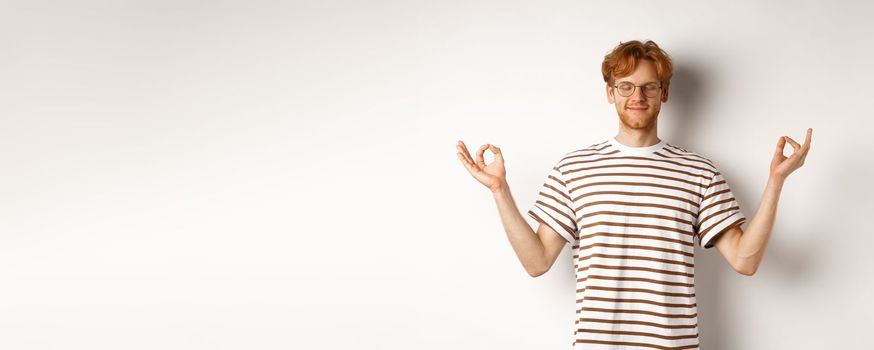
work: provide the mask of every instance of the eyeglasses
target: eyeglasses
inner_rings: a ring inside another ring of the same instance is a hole
[[[622,82],[613,86],[618,91],[620,95],[624,97],[628,97],[632,95],[637,87],[642,87],[644,93],[647,97],[652,98],[657,97],[659,93],[661,88],[661,84],[654,83],[648,83],[644,85],[640,86],[635,85],[629,82]]]

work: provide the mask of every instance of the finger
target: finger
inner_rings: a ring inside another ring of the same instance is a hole
[[[477,165],[483,168],[486,166],[484,159],[484,153],[486,149],[487,149],[489,145],[485,144],[478,149],[477,156]]]
[[[500,150],[501,149],[496,146],[492,145],[490,145],[490,148],[489,148],[494,155],[495,155],[495,160],[498,161],[503,162],[504,160],[502,154]]]
[[[465,167],[469,172],[472,172],[472,169],[471,169],[473,165],[467,160],[461,152],[457,152],[457,155],[459,159]]]
[[[784,138],[781,136],[778,140],[776,147],[775,154],[783,155],[783,151],[785,147],[786,141],[785,143],[785,138]]]
[[[461,149],[469,155],[469,152],[467,148],[465,143],[463,141],[459,141],[459,144],[458,144]]]
[[[463,142],[459,141],[461,144],[461,146],[460,146],[463,152],[462,152],[468,162],[472,165],[474,164],[474,161],[471,155],[466,146]]]
[[[482,171],[482,170],[469,160],[459,153],[459,158],[462,162],[465,167],[472,176],[476,177],[476,174]]]
[[[476,174],[479,170],[474,164],[472,159],[467,149],[463,142],[459,140],[456,146],[457,150],[458,150],[457,154],[459,159],[461,160],[463,164],[472,175]]]
[[[467,153],[465,149],[461,146],[461,143],[460,143],[456,145],[457,153],[461,159],[467,163],[468,161],[469,163],[469,155],[465,154]]]
[[[809,149],[812,135],[812,128],[808,128],[807,130],[806,137],[803,147],[805,148],[805,150]]]
[[[787,136],[784,136],[789,143],[791,144],[794,149],[794,152],[797,152],[801,147],[798,143],[791,138]]]

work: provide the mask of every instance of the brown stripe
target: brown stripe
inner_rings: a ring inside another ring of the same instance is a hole
[[[670,160],[653,158],[636,156],[618,156],[616,157],[604,157],[596,159],[580,161],[573,161],[562,165],[565,166],[575,164],[580,164],[596,162],[604,160],[628,159],[649,161],[662,162],[677,165],[683,167],[687,167],[713,173],[717,173],[711,168],[705,168],[682,163]],[[714,176],[713,174],[710,176]]]
[[[581,212],[582,209],[588,206],[603,204],[610,204],[628,206],[650,207],[657,208],[672,210],[688,214],[694,217],[697,217],[697,214],[691,211],[681,208],[668,205],[661,204],[647,203],[627,202],[619,201],[598,201],[594,202],[590,202],[586,203],[579,207],[575,209],[575,212]]]
[[[620,270],[632,270],[645,271],[669,275],[673,275],[682,276],[689,278],[694,278],[694,274],[677,271],[664,270],[652,268],[643,267],[635,266],[619,266],[596,264],[592,264],[585,267],[579,268],[575,271],[579,272],[586,271],[593,267],[598,268]]]
[[[712,161],[709,159],[693,152],[689,152],[689,151],[681,147],[675,145],[667,144],[670,147],[666,147],[665,150],[670,153],[674,154],[681,157],[691,157],[690,161],[691,160],[697,160],[703,163],[711,166],[714,168],[716,168]]]
[[[705,187],[705,188],[709,190],[711,187],[723,184],[727,183],[726,182],[726,181],[723,177],[723,179],[714,183],[711,183]]]
[[[604,165],[589,167],[576,168],[571,170],[563,171],[562,174],[565,175],[576,172],[587,170],[622,167],[642,168],[655,169],[684,174],[694,177],[698,177],[704,179],[712,179],[712,177],[693,173],[676,169],[650,165],[621,164],[611,164],[609,165]]]
[[[575,202],[581,198],[596,195],[607,194],[624,195],[642,197],[652,197],[669,199],[678,201],[688,203],[692,205],[697,208],[699,204],[698,202],[694,201],[681,197],[667,195],[655,193],[641,192],[612,191],[611,191],[598,191],[594,192],[589,192],[573,198],[571,199]]]
[[[574,154],[572,155],[568,155],[561,159],[561,166],[568,165],[564,163],[575,158],[581,158],[583,159],[595,156],[606,156],[618,153],[619,151],[617,150],[606,153],[599,153],[603,148],[601,149],[594,149],[571,152]],[[582,152],[585,151],[590,151],[594,153],[579,154],[576,152]]]
[[[642,256],[628,255],[616,255],[595,253],[582,257],[578,257],[576,254],[572,257],[577,261],[582,261],[587,260],[593,257],[610,258],[622,259],[643,260],[652,261],[670,264],[681,265],[689,267],[694,269],[694,263],[690,263],[683,261],[674,260],[657,258]]]
[[[566,153],[564,159],[563,157],[559,163],[560,163],[564,161],[570,157],[570,155],[579,153],[580,152],[592,151],[598,147],[599,146],[606,144],[608,142],[602,142],[600,143],[594,144],[582,149],[575,150],[570,152]]]
[[[582,185],[568,189],[570,194],[577,190],[581,188],[592,186],[609,185],[624,185],[645,186],[662,188],[674,190],[688,193],[694,196],[701,197],[703,196],[700,193],[684,188],[673,186],[653,183],[641,182],[633,182],[611,181],[606,182],[594,182]]]
[[[551,189],[555,193],[561,196],[562,196],[563,199],[559,199],[546,193],[542,191],[538,194],[543,195],[556,201],[557,202],[564,204],[569,201],[571,201],[571,199],[567,194],[560,190],[550,185],[544,183],[544,187],[547,188]],[[572,208],[568,207],[565,205],[568,209],[573,211]]]
[[[702,201],[705,201],[715,196],[718,196],[722,194],[729,193],[732,191],[728,188],[723,189],[723,190],[709,194],[703,197],[702,196]]]
[[[654,214],[637,213],[627,212],[605,211],[596,211],[598,212],[593,212],[582,215],[580,218],[581,219],[588,217],[599,215],[629,216],[630,217],[647,217],[679,222],[689,225],[693,225],[693,222],[675,217],[671,216]]]
[[[597,340],[583,339],[577,339],[575,343],[587,343],[598,344],[615,345],[636,346],[640,346],[653,348],[667,350],[679,350],[699,348],[698,344],[682,346],[680,347],[667,347],[659,345],[646,343],[632,342],[608,341]]]
[[[708,232],[715,227],[716,227],[722,222],[732,217],[731,215],[730,215],[709,226],[704,230],[700,232],[699,233],[699,240],[700,240],[704,237],[705,237]],[[738,218],[739,221],[743,218]]]
[[[701,183],[691,181],[671,176],[663,175],[640,173],[635,173],[620,172],[616,173],[598,173],[586,175],[570,178],[565,184],[571,184],[572,182],[581,180],[592,177],[605,176],[624,176],[647,177],[656,178],[673,181],[685,183],[694,186],[698,187],[701,189],[706,189],[707,187]],[[706,180],[710,181],[713,179],[709,178]]]
[[[560,195],[569,201],[571,200],[571,197],[562,190],[559,189],[555,187],[548,183],[544,183],[542,187],[548,188],[552,190],[556,193]],[[556,200],[559,202],[563,202],[565,201]],[[551,176],[549,177],[558,180]],[[545,192],[540,192],[541,195]]]
[[[606,319],[584,318],[579,318],[576,323],[583,322],[596,322],[616,324],[630,324],[643,325],[663,328],[668,329],[695,329],[698,325],[697,323],[689,325],[669,325],[650,322],[629,320],[616,320]]]
[[[566,188],[567,187],[565,182],[558,178],[552,175],[550,175],[547,177],[555,181],[560,184],[564,187]],[[553,168],[554,171],[560,172],[557,168]],[[543,184],[546,185],[546,184],[547,183]]]
[[[721,204],[735,202],[735,197],[732,197],[711,203],[707,205],[703,208],[699,210],[699,217],[701,213],[706,213],[710,208]],[[700,226],[700,223],[704,221],[702,220],[698,220]]]
[[[666,145],[676,149],[682,152],[688,153],[692,153],[686,149],[670,143],[666,143]]]
[[[577,289],[575,293],[580,293],[588,289],[603,290],[609,291],[624,292],[637,292],[646,293],[664,296],[679,297],[684,297],[691,298],[695,297],[695,293],[678,293],[664,292],[641,288],[621,288],[598,286],[588,286],[585,288]],[[582,302],[583,299],[577,299],[576,302],[578,303]]]
[[[570,234],[576,241],[578,238],[576,234],[576,230],[573,229],[552,217],[550,215],[550,219],[551,218],[563,228],[565,229],[565,233],[570,233]],[[527,212],[541,223],[551,228],[551,225],[550,225],[544,220],[531,210]],[[546,215],[549,216],[548,212]]]
[[[560,215],[564,217],[572,222],[576,223],[576,220],[575,220],[570,216],[563,211],[545,202],[538,200],[535,203],[542,206],[549,208]],[[563,204],[562,207],[567,209],[569,210],[571,209],[565,206]],[[568,227],[570,229],[573,231],[577,231],[575,230],[577,229]],[[559,203],[563,203],[561,202],[559,201]]]
[[[539,192],[539,196],[549,198],[556,202],[561,204],[564,207],[573,212],[574,210],[566,204],[568,202],[572,200],[563,193],[550,186],[546,185],[544,187],[552,190],[556,193],[562,197],[561,199],[543,191]]]
[[[697,307],[697,303],[688,304],[672,303],[662,303],[650,300],[644,299],[633,299],[611,298],[590,296],[586,296],[584,300],[592,300],[608,302],[621,303],[642,303],[665,307],[678,308],[689,309],[693,309]]]
[[[716,170],[716,167],[708,160],[704,160],[700,158],[695,158],[695,155],[686,156],[667,148],[663,149],[668,153],[675,155],[676,156],[672,156],[657,152],[653,153],[664,158],[671,159],[681,159],[693,162],[697,162],[711,167]]]
[[[709,240],[707,245],[703,245],[704,248],[708,248],[712,247],[714,242],[716,242],[718,237],[728,231],[732,228],[736,226],[738,226],[745,222],[745,218],[739,218],[732,223],[728,225],[720,232],[716,234]],[[699,238],[699,243],[701,242]]]
[[[592,155],[597,155],[597,153],[587,154],[581,155],[577,154],[581,152],[591,151],[595,152],[599,151],[604,148],[597,149],[599,146],[607,144],[610,141],[605,141],[600,143],[594,144],[586,148],[573,151],[566,154],[564,156],[558,163],[559,165],[554,168],[560,170],[562,164],[568,160],[576,157]]]
[[[583,158],[593,156],[601,156],[613,154],[619,151],[615,151],[606,153],[597,153],[609,147],[609,144],[601,147],[596,147],[599,145],[595,145],[588,148],[571,152],[566,154],[559,162],[560,166],[558,167],[561,168],[565,162],[566,162],[570,159],[577,158]],[[588,152],[592,152],[593,153],[579,154],[581,152]]]
[[[587,228],[592,227],[603,225],[608,226],[630,227],[645,228],[649,228],[666,231],[670,231],[685,234],[691,237],[694,237],[694,231],[690,231],[677,228],[670,227],[657,225],[639,224],[631,223],[618,223],[606,221],[600,221],[588,224],[583,225],[579,225],[580,220],[576,220],[576,225],[578,225],[580,231]]]
[[[739,206],[732,206],[734,207],[727,208],[713,213],[704,218],[699,221],[699,226],[703,223],[707,221],[709,219],[717,215],[727,212],[732,211],[739,210]]]
[[[689,241],[681,240],[658,236],[645,235],[629,234],[624,234],[604,232],[597,232],[579,237],[580,241],[590,238],[598,236],[623,238],[644,239],[658,240],[668,242],[675,243],[687,246],[694,246],[694,243]],[[578,248],[579,246],[577,243],[573,248]]]
[[[673,336],[667,336],[653,333],[645,332],[628,331],[608,330],[591,329],[583,328],[578,328],[576,332],[587,333],[610,334],[620,335],[639,336],[645,336],[669,340],[692,339],[696,339],[698,336],[698,334],[683,335]]]
[[[581,282],[586,281],[590,278],[595,279],[607,280],[622,281],[627,281],[646,282],[651,283],[671,286],[688,287],[694,287],[694,283],[689,283],[666,281],[659,280],[646,278],[634,277],[620,277],[597,275],[589,275],[586,277],[577,279],[576,282]]]
[[[619,248],[632,249],[650,250],[683,255],[692,258],[694,257],[694,253],[687,252],[673,249],[640,245],[626,245],[620,244],[598,243],[593,243],[593,244],[581,247],[580,249],[583,250],[595,247]]]
[[[623,313],[644,314],[662,317],[667,318],[694,318],[697,316],[697,312],[693,314],[666,314],[643,310],[617,309],[596,308],[588,307],[584,307],[580,310],[585,311],[591,311],[613,313]]]

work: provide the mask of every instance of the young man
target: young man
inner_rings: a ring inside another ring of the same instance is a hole
[[[608,349],[620,347],[668,349],[697,349],[699,345],[694,277],[694,240],[705,250],[715,246],[732,268],[739,273],[750,276],[757,271],[771,233],[780,194],[788,175],[803,165],[810,147],[812,129],[808,129],[803,146],[787,136],[779,137],[770,167],[770,176],[758,210],[745,231],[741,226],[746,220],[724,176],[710,159],[658,138],[657,123],[661,104],[667,102],[672,66],[671,58],[652,41],[628,41],[620,44],[605,57],[602,68],[608,102],[615,105],[620,120],[617,134],[585,148],[566,153],[549,172],[536,201],[527,213],[541,223],[535,233],[517,209],[506,181],[503,155],[498,147],[488,143],[479,148],[475,163],[463,142],[457,143],[458,157],[473,177],[492,191],[510,243],[527,272],[535,277],[548,271],[567,242],[571,243],[577,279],[577,315],[573,348]],[[495,161],[485,165],[483,154],[487,148],[494,154]],[[787,141],[795,149],[788,159],[782,153]]]

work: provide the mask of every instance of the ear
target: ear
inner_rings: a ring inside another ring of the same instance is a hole
[[[664,87],[663,92],[661,98],[662,103],[666,103],[668,101],[669,93],[669,89],[670,85],[668,85]]]
[[[607,83],[605,83],[606,89],[607,98],[609,103],[611,104],[615,103],[615,101],[613,93],[613,87],[612,87]]]

